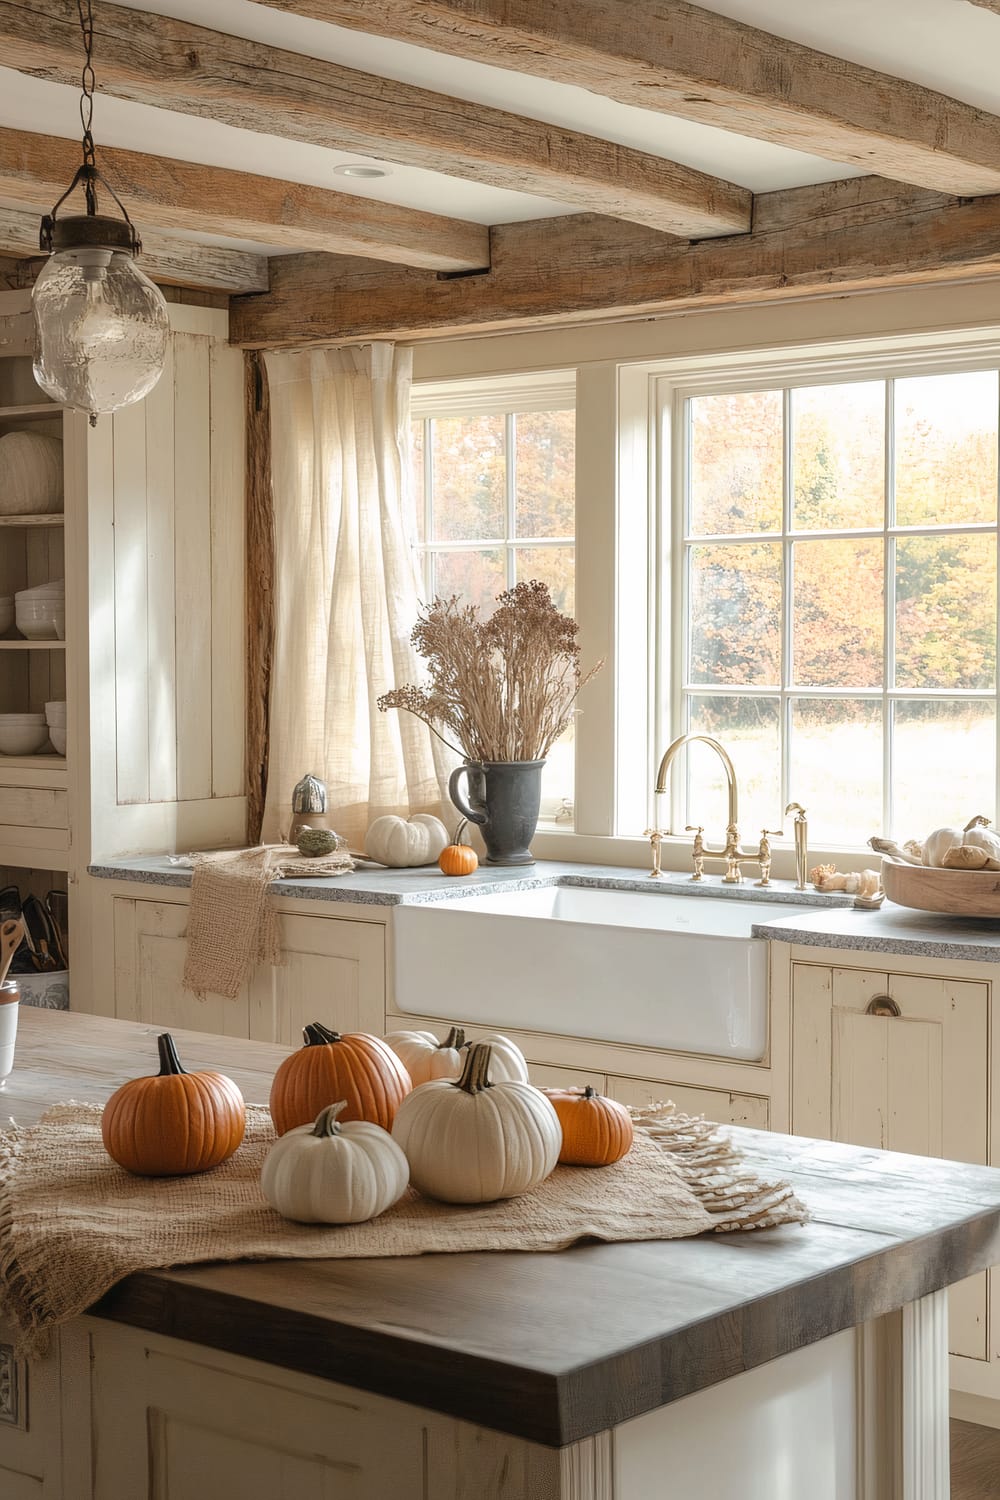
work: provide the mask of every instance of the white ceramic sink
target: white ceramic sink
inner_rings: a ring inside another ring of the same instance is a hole
[[[555,886],[530,891],[492,894],[395,907],[392,920],[396,1007],[400,1012],[507,1027],[592,1038],[737,1059],[760,1060],[767,1047],[767,942],[750,936],[752,924],[802,914],[809,907],[725,898]]]

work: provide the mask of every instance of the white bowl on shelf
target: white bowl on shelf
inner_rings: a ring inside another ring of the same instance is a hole
[[[65,631],[65,606],[61,600],[53,599],[24,600],[19,594],[15,601],[15,620],[18,631],[28,640],[61,639],[60,630]]]
[[[50,725],[48,728],[48,734],[56,754],[62,757],[66,756],[67,732],[65,724],[61,725]]]
[[[0,755],[15,756],[28,756],[38,753],[49,740],[50,730],[45,724],[32,724],[14,725],[0,723]]]
[[[44,704],[44,716],[47,723],[65,723],[67,714],[67,704],[65,700],[53,700]]]
[[[15,595],[15,600],[24,599],[59,597],[65,597],[65,580],[55,580],[18,591]]]

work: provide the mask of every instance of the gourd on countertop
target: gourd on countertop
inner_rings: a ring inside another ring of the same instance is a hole
[[[208,1170],[227,1160],[241,1144],[245,1130],[245,1104],[241,1091],[231,1079],[215,1071],[186,1072],[181,1065],[172,1037],[167,1032],[157,1037],[161,1073],[125,1082],[109,1099],[102,1114],[102,1137],[107,1152],[118,1164],[136,1175],[165,1176],[192,1174]]]
[[[261,1173],[261,1190],[269,1205],[284,1217],[303,1223],[350,1224],[373,1219],[397,1202],[407,1188],[410,1170],[403,1151],[384,1129],[367,1121],[338,1121],[338,1116],[346,1109],[346,1101],[339,1101],[322,1109],[314,1123],[293,1128],[275,1141],[264,1162]]]
[[[416,1087],[399,1106],[391,1133],[408,1158],[412,1184],[424,1195],[450,1203],[480,1203],[513,1197],[527,1192],[550,1176],[558,1160],[563,1135],[555,1110],[542,1091],[527,1082],[490,1082],[491,1047],[478,1042],[469,1049],[459,1081],[439,1079]]]
[[[312,1123],[323,1108],[342,1099],[345,1103],[344,1120],[367,1120],[389,1130],[399,1104],[412,1088],[411,1077],[395,1053],[382,1039],[366,1033],[339,1034],[316,1021],[303,1029],[304,1045],[281,1063],[272,1082],[269,1104],[276,1131],[281,1136],[294,1127]]]
[[[438,858],[438,866],[446,876],[462,876],[474,873],[479,863],[478,856],[473,848],[462,840],[462,833],[468,825],[468,819],[463,819],[459,825],[454,838],[442,851]]]
[[[620,1160],[631,1150],[634,1138],[634,1129],[628,1109],[619,1102],[602,1095],[588,1085],[583,1088],[544,1090],[558,1116],[563,1134],[563,1143],[558,1157],[561,1164],[582,1166],[608,1166]]]
[[[408,820],[391,814],[376,818],[367,831],[364,851],[375,861],[391,868],[418,867],[435,863],[449,842],[448,832],[443,822],[433,815],[418,813]]]
[[[436,1078],[457,1079],[461,1076],[467,1052],[474,1043],[467,1041],[463,1027],[452,1027],[442,1042],[431,1032],[403,1030],[387,1034],[385,1040],[404,1064],[415,1087]],[[529,1082],[527,1063],[519,1047],[509,1039],[497,1033],[476,1039],[491,1046],[491,1077],[493,1082],[517,1081]]]

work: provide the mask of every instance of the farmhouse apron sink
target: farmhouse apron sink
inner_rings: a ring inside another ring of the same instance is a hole
[[[461,994],[460,1019],[486,1025],[584,1037],[743,1060],[760,1060],[767,1046],[768,944],[751,936],[751,925],[800,914],[810,908],[752,900],[553,886],[529,891],[483,895],[395,907],[392,921],[396,1009],[405,1014],[441,1016],[443,994]]]

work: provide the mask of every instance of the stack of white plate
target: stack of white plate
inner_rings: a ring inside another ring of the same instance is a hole
[[[15,618],[18,631],[26,638],[32,640],[65,639],[65,581],[60,581],[17,592],[14,597]]]
[[[14,624],[14,600],[13,596],[0,597],[0,635],[6,635]]]
[[[44,713],[0,713],[0,755],[25,756],[37,753],[47,743],[50,733]]]
[[[45,703],[45,720],[48,727],[49,737],[55,750],[60,756],[64,756],[66,752],[66,701],[53,701]]]

